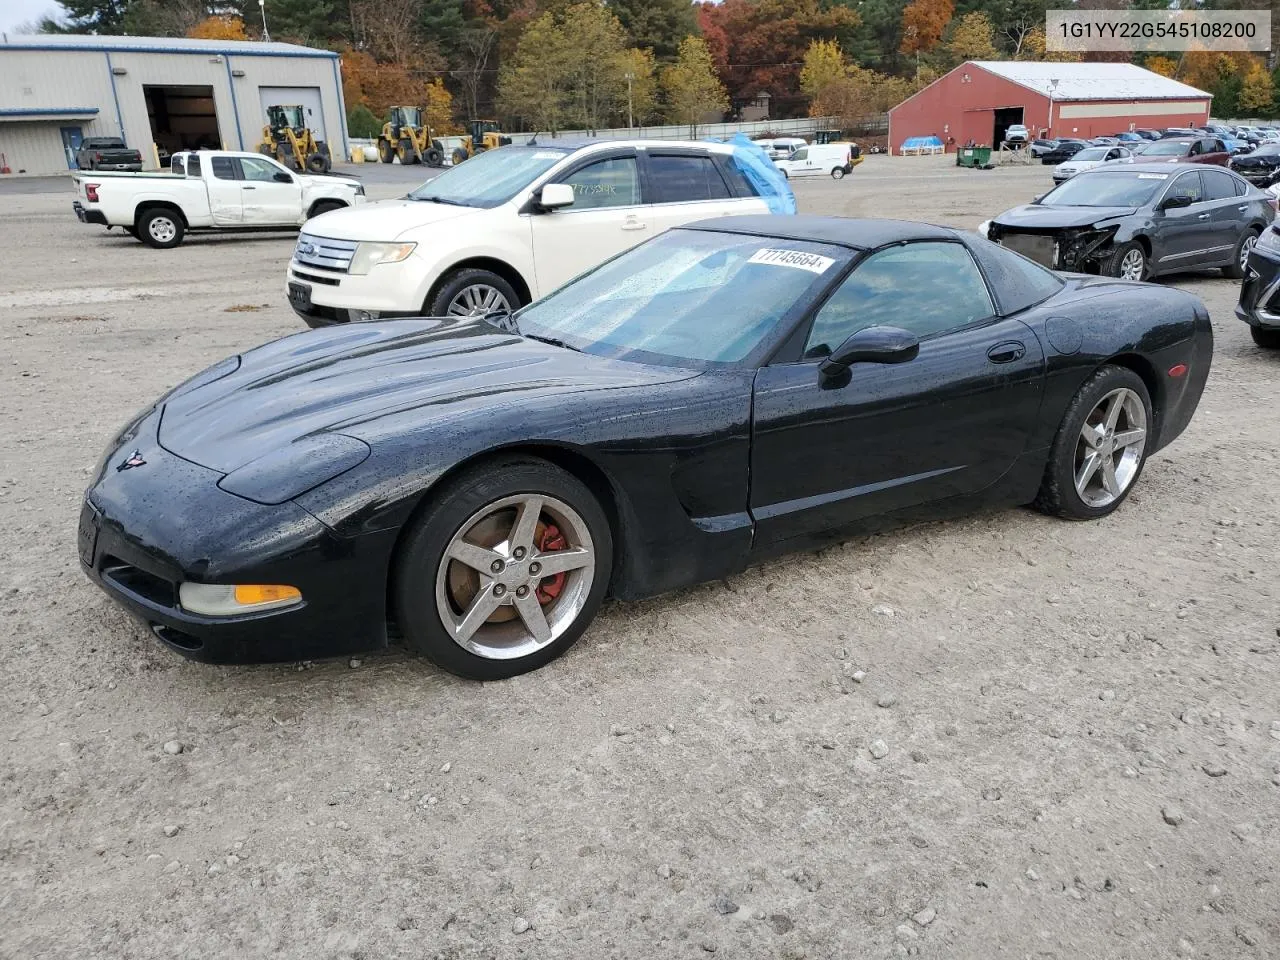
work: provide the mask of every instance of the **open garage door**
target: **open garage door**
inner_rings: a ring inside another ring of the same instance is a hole
[[[163,167],[165,154],[181,150],[212,149],[222,148],[213,90],[211,86],[143,85],[153,140],[159,149]],[[144,158],[149,157],[148,145],[129,144],[143,152]]]
[[[265,126],[268,106],[302,105],[304,112],[308,126],[317,140],[326,141],[321,95],[319,87],[260,87],[261,116],[260,121]]]
[[[994,125],[992,145],[997,148],[1005,139],[1007,129],[1011,125],[1024,123],[1024,107],[1009,107],[994,110]]]

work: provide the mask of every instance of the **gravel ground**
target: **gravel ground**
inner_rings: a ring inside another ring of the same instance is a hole
[[[1177,281],[1209,303],[1218,340],[1213,372],[1198,415],[1184,437],[1152,460],[1129,503],[1105,522],[1072,525],[1018,509],[908,529],[770,563],[730,579],[643,603],[610,605],[570,655],[531,676],[489,685],[460,681],[401,651],[311,665],[227,669],[188,663],[162,649],[80,574],[73,543],[81,490],[112,429],[159,393],[222,356],[299,329],[281,294],[289,237],[199,238],[168,252],[76,223],[63,181],[42,192],[0,191],[5,238],[0,339],[0,605],[7,642],[0,666],[0,956],[395,958],[761,957],[1266,958],[1280,956],[1275,865],[1280,862],[1280,603],[1275,571],[1280,357],[1258,351],[1231,312],[1236,285],[1211,274]],[[906,216],[967,227],[1046,188],[1046,168],[961,172],[938,161],[873,158],[846,181],[799,184],[801,210]],[[385,197],[401,189],[386,176],[370,192]]]

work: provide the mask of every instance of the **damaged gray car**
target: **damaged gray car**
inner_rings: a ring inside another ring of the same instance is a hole
[[[1119,169],[1112,167],[1083,172],[1031,203],[1014,208],[980,225],[979,233],[1051,269],[1142,280],[1180,271],[1221,268],[1226,276],[1239,279],[1260,233],[1276,218],[1275,199],[1228,170],[1188,164],[1138,163]]]

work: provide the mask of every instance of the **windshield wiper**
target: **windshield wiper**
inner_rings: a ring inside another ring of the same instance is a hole
[[[469,204],[459,201],[436,196],[424,196],[422,197],[411,197],[415,200],[425,202],[430,202],[449,205],[460,206],[469,206]]]
[[[571,350],[575,352],[583,352],[578,348],[573,346],[560,339],[556,338],[526,333],[525,337],[554,346]]]

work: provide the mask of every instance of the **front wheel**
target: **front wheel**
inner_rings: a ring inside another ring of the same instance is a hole
[[[331,168],[331,163],[330,158],[325,154],[320,152],[316,152],[307,157],[306,166],[309,172],[322,174],[328,172]]]
[[[1257,243],[1259,235],[1257,231],[1251,228],[1242,235],[1234,250],[1231,264],[1223,268],[1223,276],[1232,279],[1240,279],[1244,277],[1249,257]]]
[[[1102,264],[1102,273],[1108,276],[1135,281],[1145,280],[1148,272],[1148,264],[1145,250],[1140,243],[1130,241],[1115,248]]]
[[[411,645],[443,669],[478,681],[504,679],[538,668],[564,653],[587,630],[608,588],[613,554],[612,530],[596,497],[577,477],[543,460],[510,455],[461,473],[431,497],[431,505],[411,529],[399,553],[394,572],[393,595],[398,625]]]
[[[1086,380],[1068,406],[1052,446],[1042,483],[1033,505],[1044,512],[1071,519],[1096,519],[1110,514],[1126,499],[1143,470],[1153,422],[1149,393],[1141,377],[1127,368],[1105,364]]]
[[[384,164],[392,164],[395,158],[395,151],[389,141],[384,138],[379,138],[377,142],[377,148],[379,161]]]
[[[479,318],[507,315],[522,305],[521,299],[507,281],[491,271],[473,268],[460,270],[447,277],[427,306],[427,315],[435,317],[462,317]]]
[[[151,208],[144,212],[136,225],[137,234],[143,242],[155,248],[165,249],[175,247],[181,243],[184,233],[184,225],[180,216],[166,208]]]
[[[424,161],[427,166],[435,168],[442,166],[443,161],[443,157],[441,152],[438,148],[433,146],[427,149],[424,155]]]
[[[1266,328],[1251,326],[1250,329],[1253,340],[1257,346],[1269,349],[1280,349],[1280,329]]]
[[[461,148],[456,148],[452,154],[452,161],[455,166],[464,162],[468,159],[468,153]]]

